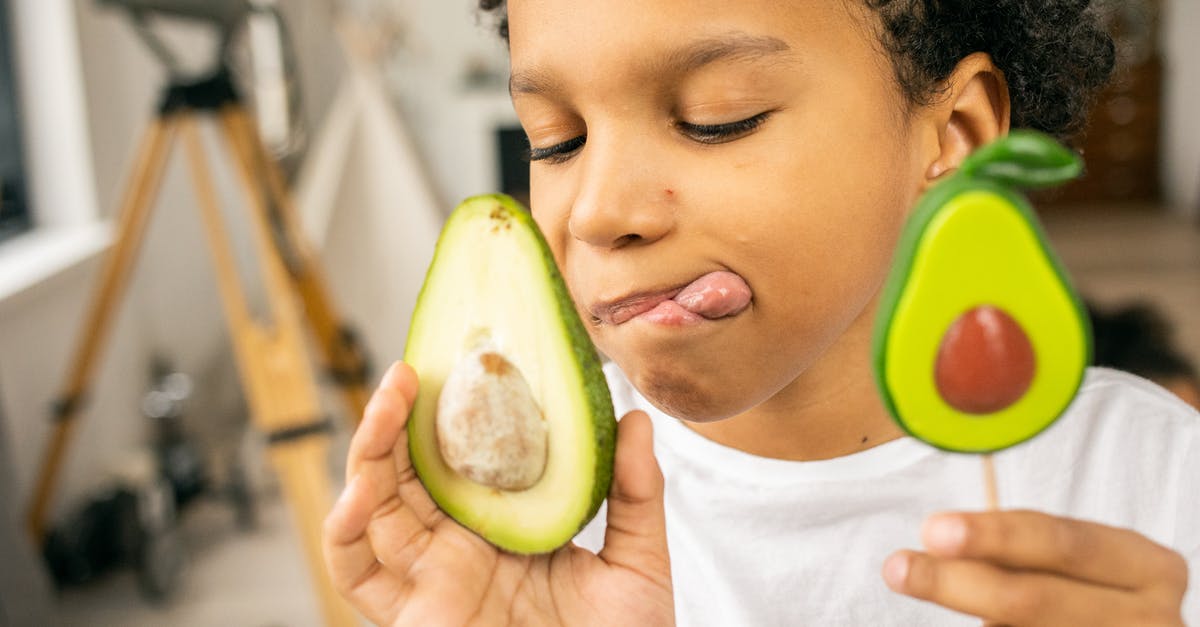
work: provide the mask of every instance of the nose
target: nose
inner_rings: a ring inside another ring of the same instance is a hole
[[[591,132],[582,154],[582,174],[568,223],[569,232],[576,239],[599,248],[616,249],[633,245],[645,245],[661,239],[673,229],[675,222],[674,192],[664,189],[657,165],[663,162],[654,158],[645,142],[598,137]]]

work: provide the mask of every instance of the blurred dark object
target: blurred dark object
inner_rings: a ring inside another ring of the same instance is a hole
[[[184,373],[174,372],[164,360],[156,359],[152,367],[154,386],[143,398],[142,413],[154,423],[154,446],[159,473],[170,486],[174,504],[180,508],[203,492],[207,482],[203,456],[198,445],[188,438],[183,425],[184,410],[193,388],[191,378]]]
[[[134,568],[143,594],[151,601],[166,600],[178,585],[184,560],[179,523],[183,508],[211,490],[204,452],[184,426],[187,403],[194,389],[189,375],[174,371],[164,359],[156,358],[151,367],[151,387],[142,401],[142,414],[152,422],[153,451],[139,467],[135,458],[116,483],[93,497],[47,534],[42,553],[59,588],[84,584],[118,568]],[[217,494],[232,502],[239,528],[252,527],[256,519],[253,499],[245,477],[237,465],[227,472],[228,481]]]
[[[135,567],[143,594],[150,600],[164,600],[176,586],[183,566],[183,552],[176,525],[176,513],[168,484],[160,479],[140,485],[121,485],[95,497],[47,534],[43,550],[44,557],[55,582],[60,588],[87,583],[115,569],[126,567]]]
[[[118,568],[133,567],[137,572],[140,586],[146,598],[156,601],[167,598],[178,583],[183,563],[183,552],[179,537],[178,520],[180,509],[204,492],[207,483],[203,456],[183,427],[184,409],[192,391],[191,379],[185,374],[173,371],[163,359],[153,361],[151,390],[143,397],[142,414],[153,423],[153,461],[140,467],[135,463],[116,484],[94,497],[73,514],[52,529],[46,537],[43,550],[55,582],[61,587],[84,584]]]
[[[0,178],[0,241],[27,230],[31,224],[29,217],[28,206],[23,193],[23,180],[15,175],[10,177],[5,174],[5,178]],[[16,147],[9,145],[1,149],[10,149]]]
[[[1116,66],[1111,83],[1099,96],[1091,111],[1080,149],[1086,162],[1085,176],[1062,188],[1035,194],[1039,206],[1132,201],[1158,201],[1161,197],[1160,146],[1163,70],[1163,61],[1160,55],[1160,30],[1161,0],[1101,0],[1095,4],[1105,18],[1116,47]]]
[[[238,528],[249,530],[257,525],[256,502],[241,460],[235,452],[215,458],[209,455],[200,436],[188,430],[186,406],[193,391],[193,380],[185,373],[173,371],[168,362],[157,357],[152,363],[152,389],[143,397],[142,414],[151,420],[157,471],[169,488],[173,506],[181,512],[195,499],[205,496],[213,496],[224,500],[233,507]],[[245,424],[239,424],[232,432],[219,434],[224,439],[245,433]],[[219,422],[206,415],[203,425]],[[214,480],[214,468],[221,481]]]
[[[523,129],[518,126],[502,126],[495,129],[500,190],[528,206],[530,201],[529,150],[529,142]]]
[[[1200,407],[1200,378],[1194,365],[1176,346],[1172,326],[1159,311],[1148,303],[1133,303],[1109,309],[1101,308],[1089,302],[1087,307],[1093,326],[1095,364],[1129,372],[1151,380],[1169,389],[1194,406]]]
[[[31,224],[25,188],[23,141],[20,123],[22,119],[13,64],[12,38],[10,31],[8,3],[0,3],[0,240],[27,230]]]
[[[140,534],[138,519],[136,493],[126,489],[117,489],[109,493],[97,496],[76,513],[51,530],[47,537],[44,549],[45,557],[57,584],[62,587],[84,583],[111,569],[133,563]]]

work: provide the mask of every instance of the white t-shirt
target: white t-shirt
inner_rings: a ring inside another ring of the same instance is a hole
[[[655,452],[666,481],[665,510],[678,624],[731,626],[836,625],[979,625],[978,620],[889,591],[880,575],[882,563],[896,548],[920,548],[919,529],[928,514],[946,510],[982,510],[985,502],[980,457],[942,452],[911,438],[902,438],[853,455],[823,461],[795,462],[757,457],[710,441],[650,405],[612,363],[605,367],[618,417],[632,409],[644,409],[653,419]],[[1001,507],[1031,509],[1133,529],[1186,555],[1193,576],[1183,612],[1186,622],[1200,625],[1200,414],[1150,382],[1113,370],[1091,369],[1074,404],[1051,428],[1028,443],[995,454]],[[575,539],[582,546],[596,551],[603,545],[605,509]]]

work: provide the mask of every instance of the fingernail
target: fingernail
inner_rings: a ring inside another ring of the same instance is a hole
[[[899,552],[891,555],[885,562],[883,569],[883,577],[890,588],[897,591],[903,590],[908,574],[910,566],[910,557],[907,553]]]
[[[927,521],[924,536],[925,545],[929,550],[944,552],[958,552],[965,543],[967,531],[965,522],[961,517],[952,515],[933,516]]]
[[[335,508],[338,508],[346,502],[350,500],[352,492],[356,486],[358,481],[358,477],[356,474],[345,486],[335,503]]]
[[[381,385],[387,387],[392,387],[395,381],[401,361],[394,361],[389,367],[381,379]]]

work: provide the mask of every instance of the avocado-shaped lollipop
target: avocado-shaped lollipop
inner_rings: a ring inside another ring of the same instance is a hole
[[[404,358],[420,376],[420,389],[407,424],[412,465],[424,486],[442,511],[493,544],[510,552],[525,554],[550,552],[568,542],[594,515],[607,494],[612,476],[615,428],[612,402],[599,360],[541,232],[526,209],[506,195],[486,195],[467,199],[452,213],[442,232],[413,316]]]
[[[1083,171],[1080,158],[1045,135],[1031,131],[1016,131],[970,154],[955,174],[931,188],[918,204],[904,228],[877,315],[873,345],[875,378],[886,406],[904,431],[940,449],[968,453],[986,453],[1010,447],[1034,437],[1057,419],[1074,398],[1091,358],[1091,331],[1085,311],[1024,197],[1014,189],[1051,186],[1070,180]]]

